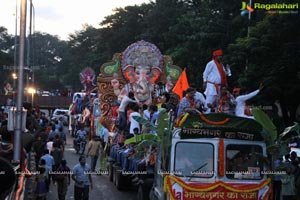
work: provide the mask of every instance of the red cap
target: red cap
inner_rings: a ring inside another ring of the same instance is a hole
[[[222,50],[220,49],[213,52],[213,54],[214,58],[216,56],[222,56],[223,54]]]

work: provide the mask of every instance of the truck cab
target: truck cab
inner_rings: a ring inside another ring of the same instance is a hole
[[[172,131],[171,145],[167,163],[162,163],[161,151],[159,152],[156,164],[153,186],[150,192],[150,200],[173,199],[211,199],[215,200],[222,199],[267,199],[271,194],[270,180],[266,174],[267,169],[263,159],[267,157],[266,145],[263,139],[257,131],[261,129],[260,125],[256,121],[248,119],[228,116],[222,114],[218,116],[212,113],[209,118],[222,119],[221,115],[230,120],[222,125],[214,125],[203,123],[199,117],[191,117],[180,127],[175,127]],[[201,127],[192,125],[196,122],[202,123]]]

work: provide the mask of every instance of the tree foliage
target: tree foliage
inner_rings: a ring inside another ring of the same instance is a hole
[[[220,1],[216,0],[157,0],[147,4],[128,6],[124,8],[116,8],[113,13],[100,22],[101,28],[95,28],[85,24],[81,31],[70,34],[69,41],[60,41],[55,36],[39,33],[34,33],[34,57],[32,65],[45,65],[45,69],[39,71],[36,75],[36,80],[41,87],[61,88],[68,86],[76,90],[81,88],[78,74],[83,68],[92,67],[98,75],[100,66],[104,63],[110,61],[114,53],[124,51],[128,45],[142,39],[157,45],[163,54],[171,56],[175,64],[187,69],[188,77],[190,84],[201,88],[202,82],[202,73],[206,64],[211,58],[212,51],[221,47],[225,53],[223,63],[231,65],[233,76],[229,79],[230,89],[236,86],[246,88],[250,91],[258,88],[260,82],[264,82],[266,90],[253,101],[262,102],[266,105],[272,105],[277,99],[290,110],[290,118],[294,119],[294,112],[300,101],[295,94],[300,92],[299,78],[300,40],[300,20],[297,14],[269,14],[261,10],[256,10],[252,14],[250,21],[247,16],[240,16],[241,2],[233,0]],[[7,53],[6,49],[13,49],[13,37],[7,34],[6,29],[2,27],[0,31],[0,63],[9,65],[13,63],[13,52]]]

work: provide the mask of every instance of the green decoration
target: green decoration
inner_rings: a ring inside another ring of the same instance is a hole
[[[167,76],[169,76],[173,79],[178,79],[180,75],[180,71],[174,68],[171,68],[170,66],[171,62],[167,62],[166,64],[166,68]]]
[[[137,150],[142,151],[140,150],[144,150],[144,148],[151,147],[149,146],[156,147],[158,144],[158,142],[153,140],[145,140],[141,142],[137,145],[136,149],[137,147]]]
[[[117,72],[119,67],[119,63],[118,59],[114,59],[115,63],[111,65],[105,66],[104,68],[104,72],[109,75],[114,75],[112,74]]]
[[[157,136],[152,134],[140,134],[142,135],[138,135],[129,139],[125,140],[124,144],[127,145],[127,144],[138,143],[145,140],[150,140],[157,141],[159,140]]]
[[[239,117],[233,115],[229,115],[224,113],[212,113],[208,114],[204,114],[205,118],[211,121],[218,122],[223,121],[227,118],[231,118],[226,123],[218,125],[219,124],[210,124],[202,120],[198,114],[190,114],[186,120],[181,126],[181,127],[190,128],[197,128],[212,129],[224,131],[239,131],[251,133],[259,133],[261,132],[263,128],[259,123],[252,119],[245,118]]]
[[[270,141],[266,141],[269,145],[274,143],[274,142],[277,138],[277,131],[276,127],[266,113],[263,112],[263,111],[256,108],[255,107],[252,111],[254,117],[256,121],[262,125],[267,131],[269,138]]]

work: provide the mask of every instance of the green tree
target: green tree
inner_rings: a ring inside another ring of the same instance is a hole
[[[4,81],[9,81],[11,84],[12,82],[11,73],[12,71],[11,66],[15,65],[14,64],[13,49],[13,38],[7,33],[7,29],[5,27],[1,27],[0,25],[0,62],[1,72],[0,77],[1,83],[0,81],[1,86],[1,90]],[[10,67],[5,67],[8,66]]]
[[[267,88],[264,93],[260,101],[265,101],[269,105],[273,104],[275,100],[279,100],[282,106],[287,108],[290,112],[290,118],[294,119],[295,115],[295,111],[300,101],[295,95],[300,92],[299,79],[299,64],[300,53],[299,49],[300,45],[300,25],[300,20],[298,16],[292,15],[267,15],[252,28],[249,37],[237,38],[235,43],[230,44],[231,53],[235,55],[234,59],[239,65],[240,75],[238,82],[241,86],[250,89],[255,89],[259,86],[252,83],[257,82],[265,82]],[[247,67],[245,67],[245,62],[246,58],[248,61]],[[289,118],[287,113],[285,119]],[[287,124],[290,120],[286,120]]]
[[[34,72],[35,80],[36,86],[40,88],[45,90],[56,89],[63,89],[65,86],[64,79],[64,75],[68,70],[67,65],[65,65],[65,60],[68,55],[68,47],[66,42],[60,40],[55,36],[44,33],[37,32],[33,34],[32,39],[31,54],[32,56],[30,65],[37,67]]]

